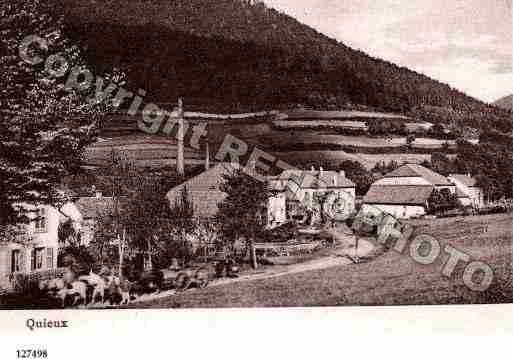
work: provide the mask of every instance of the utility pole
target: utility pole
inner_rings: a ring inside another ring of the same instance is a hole
[[[179,176],[184,176],[184,119],[183,102],[182,98],[178,98],[178,127],[177,138],[178,144],[176,162],[177,172]]]
[[[206,171],[209,170],[210,166],[210,159],[209,146],[208,137],[206,141],[205,158],[205,169]]]

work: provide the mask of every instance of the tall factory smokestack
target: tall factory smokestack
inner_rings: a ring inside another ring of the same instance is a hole
[[[178,125],[177,140],[178,144],[176,161],[177,173],[183,176],[184,174],[184,119],[183,102],[182,98],[178,98]]]

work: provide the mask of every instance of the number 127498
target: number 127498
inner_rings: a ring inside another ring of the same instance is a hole
[[[46,349],[18,349],[20,350],[16,350],[17,355],[16,359],[31,359],[48,358],[48,353]]]

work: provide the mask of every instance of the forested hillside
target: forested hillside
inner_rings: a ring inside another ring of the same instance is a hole
[[[513,110],[513,95],[509,95],[500,99],[495,102],[494,103],[495,106],[505,109],[509,110]]]
[[[406,113],[437,122],[455,122],[481,128],[494,127],[503,131],[511,131],[513,127],[510,114],[481,102],[445,85],[420,74],[354,50],[275,10],[267,8],[262,2],[234,0],[59,0],[66,11],[70,30],[87,48],[87,55],[99,66],[119,65],[128,74],[131,85],[145,88],[154,100],[171,101],[179,94],[187,97],[189,101],[223,110],[257,109],[302,104],[320,109],[347,108],[358,104],[381,110]]]

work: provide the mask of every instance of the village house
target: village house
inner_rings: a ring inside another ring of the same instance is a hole
[[[69,202],[58,208],[49,205],[31,206],[26,206],[30,211],[28,217],[32,220],[26,224],[21,224],[12,228],[15,233],[13,238],[0,244],[0,288],[4,290],[9,290],[12,286],[13,275],[18,274],[32,274],[57,269],[57,259],[59,248],[59,243],[58,232],[59,224],[71,219],[79,231],[80,229],[81,216],[74,203]]]
[[[224,176],[232,174],[239,166],[229,163],[219,163],[198,175],[179,185],[171,189],[166,196],[171,206],[180,201],[183,191],[187,190],[188,199],[192,205],[193,209],[193,216],[198,219],[213,219],[217,213],[219,204],[226,198],[226,194],[220,190],[221,185],[224,181]]]
[[[457,194],[457,189],[456,185],[443,176],[429,169],[417,164],[406,164],[387,174],[381,179],[373,183],[364,198],[362,210],[365,213],[369,213],[377,215],[381,212],[389,213],[397,218],[403,219],[422,216],[427,213],[428,205],[428,200],[431,194],[435,189],[440,191],[444,189],[448,190],[453,194]]]
[[[476,179],[469,174],[451,174],[448,178],[450,182],[456,185],[457,189],[458,197],[463,206],[470,206],[476,209],[480,209],[486,206],[483,190],[477,186]]]
[[[340,195],[344,195],[345,203],[344,211],[353,212],[355,207],[356,185],[346,177],[344,171],[326,171],[321,167],[318,171],[313,168],[310,171],[306,170],[285,170],[281,175],[269,178],[270,187],[272,191],[272,195],[269,201],[268,212],[268,222],[270,226],[274,226],[282,224],[290,220],[301,219],[305,216],[305,208],[313,207],[315,205],[316,197],[320,194],[332,193]]]

